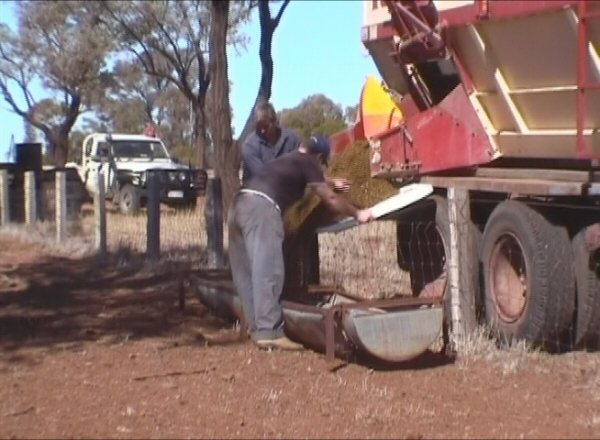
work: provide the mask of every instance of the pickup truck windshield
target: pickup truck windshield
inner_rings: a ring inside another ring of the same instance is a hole
[[[149,159],[162,158],[166,159],[169,157],[164,147],[160,142],[138,141],[118,141],[112,140],[112,150],[115,158],[130,159]]]

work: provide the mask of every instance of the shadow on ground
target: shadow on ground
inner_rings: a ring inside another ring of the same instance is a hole
[[[112,255],[102,262],[95,257],[76,259],[57,257],[41,257],[33,263],[16,265],[11,269],[7,263],[2,265],[3,277],[14,281],[0,285],[0,358],[10,362],[27,362],[21,349],[26,348],[63,349],[74,348],[84,342],[95,342],[101,344],[117,344],[132,340],[156,337],[168,337],[167,346],[188,345],[226,345],[242,343],[246,341],[230,318],[218,316],[201,304],[195,292],[188,284],[194,279],[205,279],[217,284],[230,278],[226,272],[194,269],[189,261],[163,261],[151,264],[144,260],[144,255],[130,254],[125,264],[122,256]],[[429,369],[443,366],[454,361],[453,357],[439,353],[429,351],[409,362],[389,363],[357,354],[339,362],[335,369],[342,368],[347,362],[356,363],[375,370]]]
[[[114,343],[125,340],[172,335],[181,338],[186,335],[197,343],[203,343],[203,336],[197,332],[197,328],[207,328],[217,331],[224,328],[231,328],[231,324],[219,319],[211,314],[185,289],[181,291],[181,284],[192,270],[190,263],[168,261],[152,264],[145,262],[142,255],[132,255],[132,259],[125,265],[121,259],[111,256],[101,264],[96,257],[73,259],[57,257],[43,257],[34,263],[16,265],[12,268],[4,263],[2,274],[5,280],[0,286],[0,348],[7,357],[11,351],[26,347],[50,347],[86,341]],[[186,300],[182,302],[182,291]]]

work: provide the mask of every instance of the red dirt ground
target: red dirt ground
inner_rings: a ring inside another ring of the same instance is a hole
[[[100,269],[95,259],[72,259],[44,254],[37,246],[0,235],[0,438],[466,438],[600,438],[600,361],[597,353],[574,353],[553,355],[506,352],[452,359],[430,351],[415,361],[393,366],[350,364],[329,371],[323,355],[310,351],[295,353],[258,351],[248,342],[237,342],[232,326],[215,318],[189,294],[184,310],[179,309],[177,281],[187,270],[172,264],[152,267],[106,265]]]

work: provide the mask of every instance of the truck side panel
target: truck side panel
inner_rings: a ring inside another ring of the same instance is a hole
[[[388,86],[416,103],[420,111],[413,115],[408,114],[403,129],[398,131],[394,140],[391,133],[382,134],[380,141],[389,146],[374,152],[377,164],[373,168],[374,174],[386,170],[403,170],[416,159],[418,173],[423,174],[486,163],[499,157],[530,159],[581,159],[581,169],[590,168],[590,159],[600,159],[600,59],[600,3],[583,1],[541,1],[519,2],[499,0],[474,2],[419,2],[385,1],[389,9],[387,16],[380,8],[367,15],[370,2],[366,2],[363,40]],[[430,130],[444,123],[426,125],[430,133],[426,136],[409,131],[426,127],[418,121],[425,119],[419,112],[432,114],[431,108],[440,109],[439,116],[454,118],[456,123],[469,127],[469,131],[479,133],[483,130],[487,139],[480,151],[473,151],[473,142],[459,140],[467,151],[457,156],[457,146],[442,142],[433,143],[430,139],[439,137]],[[452,71],[456,72],[456,87],[463,89],[467,96],[466,105],[454,108],[454,113],[444,114],[444,103],[447,96],[454,93]],[[413,153],[406,156],[406,137],[413,140],[420,136],[422,143],[412,142]],[[443,50],[433,51],[430,46],[443,40]],[[440,156],[438,163],[430,164],[425,158],[435,158]],[[445,147],[452,151],[447,154],[440,153]],[[475,113],[478,121],[473,124],[471,117]],[[444,5],[435,11],[431,5]]]

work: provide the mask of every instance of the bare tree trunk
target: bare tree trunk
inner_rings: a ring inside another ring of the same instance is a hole
[[[64,121],[59,125],[54,127],[49,131],[51,139],[48,139],[51,146],[52,158],[53,165],[57,167],[64,167],[67,161],[69,144],[69,134],[79,115],[80,111],[81,97],[77,94],[71,94],[70,97],[71,97]],[[49,133],[45,132],[47,137]]]
[[[211,27],[209,45],[209,70],[211,81],[209,101],[211,105],[210,118],[210,125],[214,152],[215,164],[214,162],[216,176],[221,178],[224,212],[226,213],[233,196],[239,187],[239,159],[235,160],[237,153],[237,144],[234,144],[231,126],[231,112],[229,100],[229,91],[228,68],[226,49],[228,25],[228,18],[230,1],[211,0]]]
[[[199,95],[193,104],[194,130],[192,137],[195,151],[196,151],[198,166],[200,168],[206,168],[207,132],[207,120],[205,112],[205,95]]]
[[[66,163],[67,159],[68,147],[68,133],[63,130],[57,130],[53,132],[52,137],[50,145],[51,151],[51,156],[52,164],[57,167],[63,167]]]
[[[271,96],[272,81],[274,73],[272,54],[272,42],[274,33],[280,21],[282,15],[289,3],[289,0],[284,0],[282,5],[276,17],[272,19],[268,0],[260,0],[258,3],[261,33],[259,49],[259,56],[261,63],[261,78],[256,98],[254,104],[238,139],[240,146],[253,128],[253,111],[255,106],[262,100],[268,101]]]
[[[77,119],[80,113],[81,107],[81,98],[79,94],[68,92],[68,105],[63,122],[57,125],[50,125],[42,122],[35,116],[33,107],[30,104],[27,110],[20,109],[9,93],[5,85],[0,84],[0,89],[4,95],[5,99],[11,107],[13,112],[23,118],[26,123],[42,131],[50,149],[50,157],[54,166],[59,167],[63,167],[66,163],[68,155],[69,138],[69,134]]]
[[[25,142],[28,143],[32,143],[36,142],[36,138],[35,127],[25,118],[23,118],[24,128],[25,138]]]

